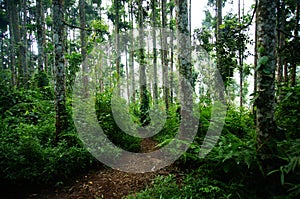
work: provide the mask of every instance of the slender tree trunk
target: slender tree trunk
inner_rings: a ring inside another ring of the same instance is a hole
[[[222,64],[221,59],[221,49],[222,35],[220,27],[221,27],[222,23],[222,0],[217,0],[216,5],[217,24],[216,25],[216,46],[217,64],[217,69],[218,69],[224,83],[226,89],[227,83],[227,79],[224,67],[224,64]],[[225,102],[224,95],[224,91],[222,90],[220,85],[217,85],[218,93],[219,93],[219,97],[221,101]],[[220,80],[216,81],[219,82]]]
[[[11,24],[13,40],[14,56],[17,56],[17,60],[15,60],[16,69],[16,82],[18,86],[22,85],[23,81],[22,83],[23,77],[22,79],[23,71],[22,62],[23,60],[21,56],[22,54],[22,50],[21,43],[22,45],[20,33],[19,16],[19,12],[17,8],[18,4],[17,4],[16,0],[12,0],[8,2],[9,10],[11,17]]]
[[[282,52],[281,52],[285,44],[284,43],[285,38],[283,33],[279,32],[278,31],[277,40],[277,50],[278,48],[277,55],[277,80],[278,84],[282,83],[283,81],[283,57]],[[277,0],[277,25],[278,29],[284,29],[285,23],[285,8],[284,1],[281,2],[281,0]]]
[[[299,20],[300,22],[299,11],[300,3],[298,0],[296,6],[295,27],[294,34],[295,38],[293,39],[297,40],[299,29]],[[292,62],[291,79],[291,85],[293,88],[296,84],[296,79],[297,67],[297,63],[295,59],[295,57]]]
[[[119,1],[121,0],[114,0],[115,10],[116,14],[115,23],[115,41],[117,57],[116,62],[116,66],[118,77],[117,76],[118,80],[121,74],[120,71],[120,64],[121,58],[120,60],[120,55],[119,32],[120,18],[119,9],[120,3]]]
[[[27,21],[27,9],[26,0],[21,0],[21,16],[22,14],[21,23],[21,32],[20,37],[21,35],[20,52],[20,59],[22,71],[23,72],[22,77],[22,82],[25,87],[29,86],[28,85],[28,79],[29,73],[28,75],[27,60],[27,27],[26,29]]]
[[[179,88],[180,92],[181,110],[181,115],[183,115],[191,117],[192,105],[193,102],[191,86],[192,80],[192,70],[190,53],[191,48],[189,40],[190,32],[189,23],[188,4],[188,0],[176,0],[176,23],[178,42],[179,42],[178,51],[179,77]],[[190,86],[187,85],[190,84]]]
[[[257,69],[256,71],[258,64],[258,54],[257,49],[258,49],[257,47],[258,39],[257,35],[258,37],[257,31],[258,33],[257,24],[257,15],[256,13],[255,20],[255,38],[254,55],[254,95],[255,97],[258,93],[257,92]],[[256,127],[257,121],[257,116],[256,118],[257,113],[256,108],[257,110],[256,104],[256,100],[254,100],[253,104],[253,108],[254,122]]]
[[[191,9],[192,0],[189,0],[189,12],[188,10],[189,14],[189,28],[190,36],[190,40],[191,42],[192,33],[191,20],[192,20]]]
[[[173,33],[174,28],[172,22],[173,18],[173,14],[174,6],[171,6],[170,9],[170,19],[171,17],[170,24],[171,35],[170,44],[171,51],[170,60],[170,102],[173,103],[174,95],[174,89],[173,91],[174,85],[174,73],[173,75],[174,71],[174,48],[173,43],[174,37]]]
[[[125,46],[125,59],[126,75],[126,82],[127,96],[128,104],[130,104],[130,83],[129,78],[130,80],[129,74],[128,59],[128,53],[127,46]]]
[[[239,67],[240,83],[240,106],[242,109],[243,105],[243,42],[241,38],[239,38],[239,48],[238,53],[239,63]],[[241,23],[241,4],[240,0],[238,2],[238,19],[240,25]],[[240,33],[239,37],[240,37],[242,33]]]
[[[1,55],[1,61],[2,65],[1,69],[4,70],[7,68],[6,65],[6,63],[4,53],[4,46],[5,36],[1,33],[0,37],[1,41],[1,49],[0,47]]]
[[[9,63],[9,67],[11,71],[11,83],[14,87],[16,84],[16,75],[17,77],[16,71],[16,67],[15,69],[16,64],[16,60],[15,58],[16,54],[16,50],[15,45],[16,47],[15,40],[13,24],[14,23],[13,14],[11,10],[12,8],[12,4],[11,6],[12,1],[8,1],[10,2],[6,2],[7,6],[8,13],[9,17],[9,26],[10,44],[9,43],[10,47],[9,55],[10,59]]]
[[[38,54],[38,68],[39,72],[45,71],[44,70],[44,43],[44,23],[43,18],[42,16],[44,15],[43,6],[43,1],[41,0],[36,0],[36,9],[37,27],[37,36]]]
[[[257,13],[257,31],[258,45],[257,43],[258,51],[258,63],[260,63],[257,70],[257,87],[258,97],[256,101],[257,109],[257,122],[258,144],[258,150],[262,161],[272,158],[272,151],[274,146],[271,146],[272,141],[274,140],[276,129],[276,125],[274,116],[275,106],[275,81],[276,59],[276,1],[272,0],[260,0],[258,4]]]
[[[153,89],[153,93],[154,103],[157,104],[158,102],[158,92],[157,75],[157,57],[156,34],[156,28],[157,24],[156,15],[156,7],[157,5],[156,0],[152,0],[152,25],[153,29],[152,33],[153,43],[153,72],[154,80]]]
[[[131,38],[131,42],[130,61],[130,78],[131,82],[132,98],[132,102],[135,103],[136,96],[135,85],[135,77],[134,60],[134,38],[132,33]],[[133,29],[134,26],[134,16],[133,9],[133,5],[131,2],[130,11],[131,25]]]
[[[83,80],[83,92],[85,97],[87,97],[89,96],[88,85],[88,68],[87,64],[84,64],[84,59],[85,61],[87,53],[86,46],[86,40],[85,42],[86,35],[86,31],[84,30],[86,27],[86,19],[85,4],[85,0],[79,0],[79,5],[80,23],[80,27],[81,27],[80,31],[81,49],[82,64]]]
[[[55,63],[54,67],[55,71],[55,99],[56,121],[56,128],[55,141],[57,142],[61,133],[67,129],[67,122],[66,99],[66,89],[65,66],[65,59],[64,55],[65,51],[64,42],[64,24],[63,26],[64,12],[63,6],[64,4],[64,0],[52,0],[53,10],[53,21],[55,22],[53,26],[53,37],[55,53]]]
[[[168,52],[167,41],[166,32],[165,32],[167,16],[166,15],[166,0],[162,0],[162,52],[162,60],[163,78],[163,87],[164,99],[166,107],[166,111],[168,111],[169,107],[169,88],[168,71],[168,65],[167,56]]]
[[[139,71],[140,73],[139,77],[140,95],[140,110],[141,118],[140,118],[142,126],[146,126],[150,123],[149,112],[149,103],[147,91],[146,67],[145,60],[145,55],[143,43],[144,43],[144,39],[143,14],[143,10],[142,3],[143,5],[143,0],[139,0],[138,3],[138,12],[139,18],[138,16],[139,32],[139,57],[140,67]]]

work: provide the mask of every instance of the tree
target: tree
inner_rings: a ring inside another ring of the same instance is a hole
[[[22,85],[26,87],[28,86],[28,75],[29,77],[27,62],[27,20],[27,7],[26,0],[21,0],[20,3],[21,15],[20,19],[21,23],[20,33],[21,41],[19,44],[20,51],[19,52],[20,68],[22,72],[21,76],[21,80],[20,85]]]
[[[269,159],[271,155],[272,149],[271,143],[274,138],[274,134],[276,131],[276,127],[274,115],[275,107],[275,81],[276,59],[276,53],[275,55],[276,47],[276,1],[270,0],[261,0],[258,2],[257,13],[257,54],[258,58],[257,75],[257,98],[255,103],[257,107],[257,114],[256,112],[257,122],[258,144],[262,160]]]
[[[283,50],[285,43],[285,36],[282,32],[278,32],[277,37],[277,50],[278,48],[277,55],[277,81],[279,84],[283,82],[283,67],[284,63]],[[279,29],[283,30],[286,22],[285,5],[285,1],[279,0],[277,0],[277,29]]]
[[[17,81],[18,86],[19,86],[23,85],[24,81],[23,83],[24,68],[26,68],[26,56],[25,58],[26,53],[25,48],[21,39],[20,26],[19,21],[19,14],[18,16],[19,10],[17,6],[18,6],[18,2],[16,0],[12,0],[7,2],[7,6],[9,14],[9,18],[10,24],[9,29],[10,27],[10,37],[12,46],[11,63],[11,67],[15,73],[13,78],[13,82]],[[16,61],[15,57],[16,55],[17,59]]]
[[[55,100],[56,122],[56,130],[55,139],[57,143],[60,134],[67,129],[67,121],[66,98],[66,89],[65,66],[65,59],[64,55],[65,51],[64,42],[64,23],[63,25],[64,11],[63,7],[64,3],[64,0],[52,0],[53,10],[53,21],[56,21],[53,25],[53,37],[55,56],[54,64],[55,80]]]
[[[163,94],[166,107],[166,111],[168,111],[169,107],[169,90],[168,71],[168,67],[167,52],[168,52],[166,32],[165,30],[166,26],[167,15],[166,14],[166,0],[163,0],[161,1],[162,5],[162,10],[161,8],[162,16],[161,14],[162,20],[162,51],[161,49],[162,57],[162,62],[163,80]]]
[[[45,47],[44,38],[45,37],[44,34],[45,33],[44,26],[44,13],[42,0],[37,0],[36,3],[36,12],[37,30],[37,36],[38,54],[38,68],[39,72],[44,71],[44,45]]]
[[[145,61],[144,42],[144,27],[143,23],[144,15],[143,4],[143,0],[139,0],[138,3],[138,14],[139,34],[139,62],[140,66],[139,71],[139,76],[140,96],[140,112],[141,116],[140,119],[142,126],[146,126],[150,123],[149,112],[149,102],[147,88],[146,67]]]
[[[153,89],[153,94],[154,102],[157,103],[158,101],[158,92],[157,75],[157,57],[156,40],[156,31],[155,27],[157,26],[156,13],[156,8],[157,4],[156,0],[152,0],[152,24],[153,32],[152,30],[153,46],[153,74],[154,78]]]
[[[238,43],[240,44],[238,50],[239,69],[240,77],[240,107],[243,107],[243,45],[242,47],[243,43],[241,36],[241,31],[239,34],[239,41]],[[238,0],[238,18],[239,26],[241,23],[241,4],[240,0]],[[244,11],[244,8],[243,9]]]
[[[129,58],[130,75],[131,85],[132,96],[132,100],[135,104],[136,93],[135,88],[135,78],[134,61],[134,37],[132,32],[131,37],[131,41],[130,46],[131,48]],[[134,9],[133,4],[131,1],[130,10],[130,24],[133,29],[134,23]]]
[[[174,94],[174,76],[174,58],[174,47],[173,43],[174,38],[173,29],[174,31],[173,16],[174,5],[173,1],[171,2],[170,3],[170,20],[169,29],[172,30],[170,41],[170,97],[171,103],[173,102]]]
[[[217,0],[216,3],[216,19],[217,17],[216,26],[216,52],[217,64],[217,68],[219,71],[221,75],[222,79],[225,84],[226,87],[227,85],[227,78],[225,74],[224,73],[224,66],[221,61],[221,52],[222,48],[221,44],[222,36],[221,28],[222,22],[222,0]],[[224,101],[224,94],[222,90],[219,90],[218,92],[221,100]]]
[[[86,58],[86,53],[87,55],[85,36],[86,38],[86,33],[85,29],[86,23],[86,19],[85,4],[85,0],[80,0],[79,3],[80,24],[81,29],[80,30],[81,49],[81,54],[82,60],[83,62]],[[83,83],[84,95],[87,97],[89,93],[88,92],[88,77],[87,75],[88,71],[87,64],[82,64],[83,78]]]
[[[188,0],[176,0],[176,22],[177,34],[179,44],[178,49],[178,55],[179,75],[180,73],[179,82],[180,95],[181,107],[181,115],[192,114],[186,111],[192,110],[192,93],[187,85],[192,83],[192,69],[190,57],[190,40],[189,25],[188,4]]]
[[[300,5],[300,1],[296,1],[296,10],[295,17],[294,40],[294,46],[299,46],[299,39],[298,37],[300,28],[299,25],[300,17],[299,13]],[[296,86],[296,82],[297,64],[297,59],[295,58],[294,57],[292,61],[291,82],[291,86]],[[295,48],[293,52],[297,51]],[[296,57],[297,55],[295,54],[294,56]]]
[[[115,39],[116,45],[115,43],[117,56],[116,62],[116,66],[118,77],[119,78],[121,74],[120,69],[120,44],[119,37],[120,27],[119,29],[120,23],[120,16],[119,11],[120,7],[119,9],[120,2],[119,1],[121,0],[114,0],[115,16]]]

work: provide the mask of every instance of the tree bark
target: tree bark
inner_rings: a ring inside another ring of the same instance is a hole
[[[80,30],[81,49],[82,64],[83,80],[83,92],[85,97],[87,97],[89,96],[88,85],[88,68],[87,64],[83,63],[86,58],[87,53],[86,46],[86,40],[85,42],[86,35],[86,31],[84,30],[86,27],[86,19],[85,4],[85,0],[80,0],[79,3],[80,24],[81,29]]]
[[[21,23],[21,30],[20,34],[21,38],[20,47],[20,66],[22,69],[22,79],[21,81],[23,86],[27,87],[28,85],[28,80],[29,72],[28,74],[27,56],[27,27],[26,29],[27,21],[27,9],[26,0],[21,0],[21,5],[20,3],[21,9],[21,16],[22,14]]]
[[[44,50],[44,44],[45,46],[44,39],[44,21],[42,16],[44,15],[43,6],[42,0],[36,0],[36,9],[37,27],[37,36],[38,54],[38,68],[39,72],[45,71],[44,70],[44,57],[45,59]]]
[[[170,44],[171,51],[170,58],[170,102],[173,103],[174,95],[174,89],[173,91],[174,83],[174,52],[174,48],[173,43],[174,37],[173,33],[174,28],[172,23],[173,17],[173,13],[174,7],[175,6],[171,5],[170,10],[170,19],[171,17],[170,24],[171,35]]]
[[[163,93],[166,109],[167,112],[169,108],[169,89],[168,70],[168,65],[167,56],[168,52],[167,39],[165,30],[166,26],[166,18],[167,20],[166,11],[166,0],[162,0],[162,10],[161,8],[162,16],[162,51],[161,49],[162,55],[162,62],[163,80]]]
[[[282,52],[282,50],[285,44],[285,35],[281,32],[279,32],[277,36],[277,50],[278,48],[277,55],[277,80],[278,84],[282,83],[283,81],[283,69],[284,61],[283,63],[284,58]],[[280,0],[277,0],[277,25],[278,29],[284,29],[285,25],[285,19],[286,21],[285,14],[285,2]]]
[[[131,45],[130,58],[129,56],[130,62],[129,60],[130,66],[130,76],[131,84],[132,98],[132,102],[135,103],[136,96],[135,85],[135,77],[134,60],[134,38],[132,33],[131,38],[131,42],[130,47]],[[133,4],[131,4],[130,9],[130,17],[132,29],[134,26],[134,17],[133,8]]]
[[[255,39],[254,46],[255,44],[254,49],[254,99],[257,94],[257,71],[256,69],[258,65],[258,56],[257,47],[258,39],[257,35],[258,37],[257,31],[258,33],[257,24],[257,15],[256,13],[255,20]],[[254,100],[253,103],[253,109],[254,121],[255,127],[257,124],[257,113],[256,100]]]
[[[121,74],[120,71],[120,62],[121,60],[120,55],[119,32],[120,32],[119,29],[120,20],[119,9],[120,3],[119,1],[121,0],[114,0],[115,10],[116,15],[115,20],[115,40],[116,44],[115,42],[117,56],[116,61],[116,65],[118,77],[117,76],[118,80]]]
[[[220,27],[221,27],[222,23],[222,0],[217,0],[216,5],[217,24],[216,25],[216,49],[217,65],[217,69],[218,69],[224,83],[226,89],[227,83],[227,79],[225,71],[224,66],[221,61],[221,45],[222,35]],[[222,90],[220,85],[217,85],[217,88],[219,95],[220,100],[224,102],[225,101],[224,96],[223,90]],[[218,80],[217,82],[221,81],[222,80]]]
[[[6,0],[7,11],[8,9],[9,21],[9,26],[10,44],[10,51],[9,55],[10,59],[9,63],[9,67],[11,71],[11,83],[14,87],[16,84],[16,75],[17,77],[16,70],[16,66],[17,60],[15,59],[16,53],[16,49],[15,38],[13,25],[14,23],[14,17],[12,11],[12,1],[7,2]]]
[[[257,109],[257,122],[258,144],[258,151],[261,156],[262,160],[270,159],[272,155],[273,146],[271,144],[274,139],[276,130],[276,125],[274,116],[275,108],[275,81],[276,59],[276,1],[270,0],[260,0],[258,4],[257,13],[257,34],[258,42],[257,46],[258,50],[257,84],[257,91],[258,97],[256,101]]]
[[[147,91],[147,83],[146,72],[145,55],[143,43],[144,43],[144,37],[143,18],[143,10],[142,3],[143,5],[143,0],[139,0],[138,5],[138,11],[139,37],[139,59],[140,67],[139,72],[140,72],[139,76],[140,96],[140,113],[141,115],[140,119],[142,126],[146,126],[150,123],[149,112],[149,101]]]
[[[11,22],[11,30],[13,42],[12,41],[13,47],[13,56],[17,56],[17,60],[16,61],[14,57],[12,58],[12,62],[15,62],[16,82],[16,83],[18,86],[22,85],[23,81],[23,76],[22,78],[23,73],[23,69],[22,60],[23,62],[22,55],[22,45],[20,32],[19,17],[19,10],[17,9],[17,5],[18,5],[16,0],[10,0],[12,1],[8,1],[8,10],[10,14]]]
[[[157,24],[156,15],[156,8],[157,4],[156,0],[152,0],[152,24],[153,32],[152,30],[153,46],[153,74],[154,78],[153,89],[153,93],[154,103],[157,104],[158,102],[158,92],[157,75],[157,57],[156,34],[156,28]]]
[[[63,131],[67,129],[67,121],[66,98],[66,90],[65,67],[65,59],[64,55],[65,51],[64,42],[64,26],[63,22],[64,16],[64,11],[63,7],[64,3],[64,0],[52,0],[53,10],[53,21],[55,22],[53,26],[53,38],[55,53],[55,63],[54,67],[55,77],[55,100],[56,122],[56,130],[55,139],[56,143],[59,139],[59,136]]]
[[[191,114],[193,101],[191,86],[192,82],[192,70],[190,53],[191,47],[189,40],[190,40],[190,36],[188,4],[188,0],[176,0],[176,22],[178,45],[178,54],[179,76],[179,87],[180,93],[181,111],[181,115],[187,116],[186,118],[192,118],[192,112]],[[183,125],[184,130],[185,129],[185,125]]]
[[[294,40],[297,40],[299,29],[299,20],[300,22],[299,12],[300,2],[298,1],[297,0],[296,7],[296,11],[295,22],[294,37],[295,35]],[[294,57],[292,62],[291,75],[291,85],[292,87],[296,86],[296,80],[297,66],[297,62]]]

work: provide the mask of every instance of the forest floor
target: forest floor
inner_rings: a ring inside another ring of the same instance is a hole
[[[119,199],[131,194],[133,195],[137,192],[142,190],[152,183],[154,178],[159,175],[168,175],[171,173],[178,174],[178,169],[172,165],[155,172],[147,173],[128,173],[108,168],[104,168],[98,171],[93,171],[78,178],[59,188],[54,188],[44,189],[36,193],[27,194],[26,198],[53,199],[96,199],[100,198],[109,199]],[[150,139],[144,139],[141,144],[141,152],[145,152],[144,153],[153,151],[157,143]]]

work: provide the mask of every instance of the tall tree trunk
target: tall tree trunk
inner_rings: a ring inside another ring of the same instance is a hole
[[[168,111],[169,107],[169,89],[168,70],[168,65],[167,56],[168,52],[167,41],[166,32],[165,32],[167,16],[166,15],[166,0],[162,0],[162,10],[161,8],[162,14],[162,54],[162,62],[163,80],[163,87],[164,99],[166,107],[166,111]]]
[[[17,8],[18,5],[16,0],[10,0],[12,1],[8,1],[8,10],[10,14],[11,20],[11,31],[13,38],[10,39],[13,39],[12,45],[13,43],[13,51],[14,51],[13,55],[18,57],[16,61],[14,57],[13,56],[12,61],[15,62],[16,67],[16,83],[18,86],[22,85],[23,81],[22,83],[23,77],[22,79],[23,71],[22,62],[23,60],[21,56],[22,54],[22,45],[20,32],[19,17],[19,12]]]
[[[153,45],[153,74],[154,78],[153,89],[153,93],[154,103],[157,104],[158,102],[158,92],[157,75],[157,54],[156,32],[157,21],[156,18],[156,8],[157,4],[156,0],[152,0],[152,25],[153,31],[152,30]]]
[[[42,16],[44,15],[43,6],[43,1],[41,0],[36,0],[36,9],[37,27],[37,36],[38,54],[38,68],[39,72],[45,71],[43,70],[45,69],[44,66],[44,45],[45,45],[44,40],[44,21]]]
[[[255,39],[254,46],[255,44],[254,49],[254,98],[257,94],[257,71],[256,69],[258,65],[258,54],[257,49],[258,49],[257,47],[258,39],[257,35],[258,37],[257,18],[257,13],[255,16]],[[256,100],[254,100],[253,105],[253,111],[254,119],[255,127],[257,124],[257,116],[256,118],[257,113]]]
[[[217,64],[217,68],[219,71],[225,86],[226,89],[227,84],[227,80],[226,73],[224,68],[224,64],[222,64],[221,59],[221,49],[222,35],[220,27],[221,27],[222,23],[222,0],[217,0],[216,5],[216,15],[217,19],[216,30],[216,46]],[[217,85],[217,87],[219,95],[220,100],[224,102],[225,101],[224,96],[223,90],[222,90],[220,85]]]
[[[1,41],[1,47],[0,49],[1,53],[1,57],[0,57],[2,65],[1,70],[3,70],[7,69],[5,58],[4,51],[4,44],[5,38],[4,34],[1,33],[0,37]]]
[[[53,10],[53,20],[55,23],[53,26],[53,38],[55,53],[55,63],[54,67],[55,71],[55,100],[56,122],[56,130],[55,139],[57,143],[60,134],[67,129],[67,122],[66,99],[66,89],[65,66],[65,59],[64,55],[65,51],[64,42],[64,24],[63,26],[64,12],[63,6],[64,4],[64,0],[52,0]]]
[[[176,23],[178,42],[179,42],[178,51],[179,77],[180,103],[181,101],[181,115],[187,116],[187,118],[191,118],[191,114],[193,101],[192,94],[191,86],[192,82],[192,70],[190,53],[191,47],[189,40],[190,40],[190,34],[188,8],[188,0],[176,0]],[[184,123],[183,128],[186,127]],[[187,85],[190,84],[190,86]]]
[[[9,67],[11,71],[11,83],[14,87],[16,84],[16,75],[17,77],[16,70],[16,66],[17,60],[15,59],[16,53],[16,48],[14,32],[13,23],[14,25],[14,20],[12,10],[12,4],[11,6],[12,1],[7,2],[6,0],[7,11],[8,9],[9,21],[9,28],[10,42],[9,61]]]
[[[169,27],[171,31],[170,46],[171,50],[170,59],[170,102],[173,103],[174,93],[173,87],[174,87],[174,56],[174,48],[173,43],[174,37],[173,33],[174,28],[172,23],[173,17],[173,13],[174,7],[172,4],[170,7],[170,19],[171,17],[170,23],[170,27]]]
[[[278,48],[277,55],[277,80],[278,84],[282,83],[283,81],[283,67],[284,61],[283,63],[284,58],[283,57],[282,50],[285,44],[285,36],[282,32],[278,32],[277,39],[277,50]],[[277,0],[277,28],[283,30],[285,26],[285,19],[286,21],[285,14],[285,2],[281,0]]]
[[[81,27],[80,31],[81,49],[82,64],[83,80],[83,88],[84,96],[87,97],[89,96],[88,85],[88,68],[87,64],[84,64],[84,59],[85,61],[87,53],[86,46],[86,40],[85,42],[86,34],[86,30],[85,32],[86,24],[86,19],[85,4],[85,0],[80,0],[79,3],[80,22],[80,27]]]
[[[126,75],[126,84],[127,96],[128,104],[130,104],[130,83],[129,78],[130,80],[129,74],[128,59],[128,50],[126,45],[125,47],[125,59]]]
[[[143,10],[142,3],[143,5],[143,0],[139,0],[138,3],[138,11],[139,37],[139,59],[140,67],[139,72],[140,72],[139,76],[140,96],[140,112],[141,116],[140,118],[142,126],[146,126],[150,123],[149,112],[149,101],[147,91],[147,83],[146,72],[145,55],[143,43],[144,43],[144,39],[143,14]]]
[[[117,78],[119,79],[121,74],[120,71],[120,61],[121,63],[120,53],[119,34],[120,16],[119,11],[120,3],[119,1],[121,0],[114,0],[115,10],[116,15],[115,20],[115,40],[116,44],[115,42],[117,57],[116,62],[117,76],[118,74]]]
[[[256,100],[257,110],[257,122],[258,144],[258,150],[261,158],[263,162],[266,160],[271,159],[273,147],[272,143],[275,137],[276,125],[274,116],[275,106],[275,81],[276,59],[276,1],[272,0],[260,0],[258,4],[257,13],[257,32],[258,42],[257,46],[258,50],[258,62],[259,66],[257,68],[257,88],[258,96]]]
[[[298,35],[299,31],[299,20],[300,22],[299,12],[300,2],[298,1],[297,0],[296,6],[296,10],[295,23],[294,36],[295,36],[294,40],[297,40]],[[297,66],[297,62],[295,57],[292,62],[291,79],[291,85],[293,88],[296,84],[296,80]]]
[[[28,75],[27,60],[27,27],[26,29],[27,21],[27,9],[26,0],[21,0],[21,5],[20,3],[21,9],[21,30],[20,34],[21,38],[20,47],[20,60],[22,71],[22,80],[23,86],[27,87],[28,85],[28,79],[29,73]]]
[[[240,35],[243,33],[238,33],[240,34],[239,37],[239,47],[238,51],[239,67],[240,83],[240,107],[243,107],[243,43],[244,43],[241,38]],[[240,25],[241,23],[241,4],[240,0],[238,0],[238,19]]]
[[[130,47],[131,45],[130,58],[129,56],[130,62],[130,78],[131,82],[132,98],[132,102],[135,103],[136,96],[135,85],[135,77],[134,60],[134,37],[132,33],[131,38],[131,42]],[[131,3],[130,10],[130,17],[132,29],[134,26],[134,18],[133,7],[133,3]]]

